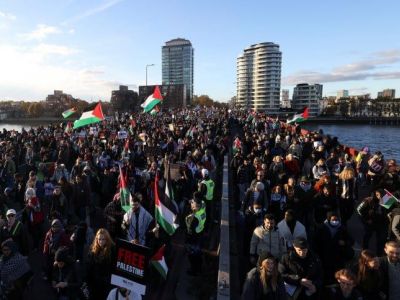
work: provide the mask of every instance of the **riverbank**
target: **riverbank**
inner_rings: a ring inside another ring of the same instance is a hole
[[[75,121],[77,119],[75,118],[67,118],[67,119],[56,117],[47,117],[41,118],[43,117],[39,118],[11,118],[0,120],[0,126],[3,124],[19,124],[26,125],[24,124],[31,125],[29,124],[38,125],[47,125],[53,123],[59,123],[71,121]]]
[[[400,117],[344,117],[346,118],[340,117],[311,117],[303,124],[328,124],[332,125],[339,124],[352,124],[373,125],[399,126],[400,126]]]

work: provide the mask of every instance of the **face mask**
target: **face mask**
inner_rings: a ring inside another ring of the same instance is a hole
[[[337,221],[330,221],[331,226],[335,227],[339,226],[340,222],[336,220]]]
[[[254,209],[255,214],[260,214],[262,210],[261,208],[258,208]]]
[[[307,191],[311,189],[311,184],[307,183],[300,183],[300,187],[305,191]]]

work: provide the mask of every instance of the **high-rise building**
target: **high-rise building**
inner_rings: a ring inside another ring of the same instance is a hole
[[[283,89],[281,93],[281,107],[284,108],[291,108],[291,105],[289,97],[289,90],[285,89]]]
[[[162,49],[162,85],[184,84],[186,91],[186,103],[190,104],[193,97],[193,80],[194,76],[193,72],[194,50],[190,41],[182,38],[178,38],[166,42]]]
[[[346,98],[350,97],[349,96],[349,91],[347,90],[339,90],[337,93],[337,99]]]
[[[380,92],[378,92],[377,98],[385,98],[394,99],[395,97],[395,89],[386,89]]]
[[[237,59],[237,105],[251,109],[269,112],[270,113],[278,112],[280,105],[281,64],[282,54],[279,50],[279,45],[270,42],[266,42],[252,45],[244,50],[244,52]]]
[[[312,116],[316,116],[320,114],[322,107],[321,103],[322,97],[323,86],[320,84],[316,84],[310,85],[306,83],[296,85],[294,89],[292,99],[292,108],[296,110],[301,110],[305,107],[309,107],[309,114]]]

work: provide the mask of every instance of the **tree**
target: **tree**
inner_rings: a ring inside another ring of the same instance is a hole
[[[207,95],[203,95],[197,96],[196,95],[193,97],[193,101],[192,101],[194,105],[206,106],[209,107],[213,106],[214,100],[212,99]]]
[[[340,112],[343,117],[347,115],[348,113],[349,103],[342,101],[339,106],[339,108]]]
[[[42,114],[43,110],[43,107],[41,103],[39,102],[32,102],[29,106],[28,110],[27,112],[30,117],[34,117],[34,118],[38,117]]]

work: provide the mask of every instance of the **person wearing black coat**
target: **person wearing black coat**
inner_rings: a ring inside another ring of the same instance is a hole
[[[266,252],[261,254],[258,261],[257,266],[250,271],[247,275],[244,286],[242,294],[241,299],[246,300],[284,300],[288,299],[283,281],[277,270],[277,262],[275,258],[270,254]]]
[[[399,283],[400,263],[400,242],[396,241],[387,241],[384,250],[387,256],[380,257],[378,258],[379,269],[383,277],[383,282],[382,291],[383,299],[391,300],[395,300],[400,299],[400,287]]]
[[[314,250],[320,257],[324,271],[324,279],[327,284],[331,284],[335,282],[334,275],[337,270],[345,267],[346,262],[350,261],[354,255],[354,250],[351,248],[354,242],[347,230],[340,222],[337,213],[333,212],[329,212],[325,221],[317,230],[314,241]]]
[[[319,299],[318,296],[322,287],[323,271],[321,262],[317,255],[316,255],[310,251],[306,238],[298,238],[293,241],[294,250],[292,250],[287,254],[282,257],[278,267],[279,272],[286,283],[296,287],[296,291],[295,294],[298,294],[297,300],[304,300]]]
[[[363,245],[363,249],[368,249],[370,240],[374,231],[376,232],[376,244],[377,254],[379,255],[383,253],[384,244],[387,237],[388,225],[387,210],[379,204],[381,197],[385,195],[383,190],[376,190],[371,197],[367,197],[361,202],[357,208],[357,212],[361,218],[364,228]]]
[[[314,215],[316,223],[320,225],[321,224],[326,220],[327,213],[330,211],[336,211],[337,207],[337,200],[332,191],[329,185],[328,186],[327,184],[323,186],[322,191],[315,195],[313,199]]]

